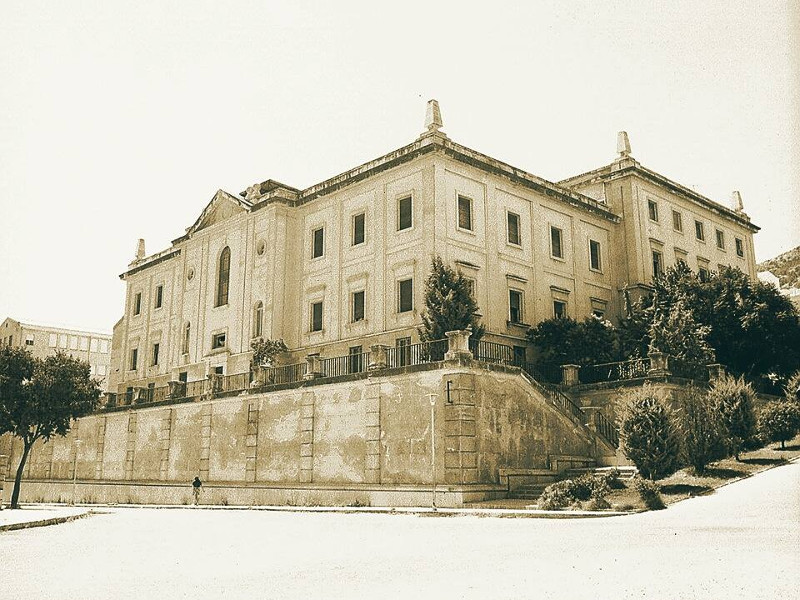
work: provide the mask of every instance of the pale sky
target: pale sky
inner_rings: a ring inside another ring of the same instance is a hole
[[[109,331],[123,312],[124,283],[117,278],[134,256],[137,237],[145,238],[148,254],[164,249],[192,223],[219,188],[237,194],[251,184],[272,178],[302,189],[413,141],[422,132],[426,100],[440,100],[446,132],[453,140],[552,181],[602,166],[615,158],[616,131],[628,130],[635,158],[648,167],[726,205],[733,189],[741,191],[747,214],[763,229],[756,237],[757,259],[767,259],[800,244],[800,10],[791,2],[528,2],[524,8],[503,8],[500,3],[370,2],[116,2],[0,1],[0,317]]]

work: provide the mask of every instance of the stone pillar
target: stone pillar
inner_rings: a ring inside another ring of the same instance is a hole
[[[210,394],[212,395],[218,393],[222,391],[222,378],[223,376],[217,373],[212,373],[208,375],[208,380],[210,383]]]
[[[724,365],[717,363],[713,363],[706,366],[709,373],[709,380],[712,381],[725,377],[726,373]]]
[[[126,455],[124,469],[126,480],[131,480],[133,476],[133,464],[134,460],[137,431],[137,417],[138,413],[135,411],[130,411],[128,414],[129,419],[128,424]]]
[[[300,483],[311,483],[313,480],[313,456],[314,422],[315,396],[313,392],[304,392],[301,399],[300,447]]]
[[[201,435],[199,476],[202,481],[206,481],[209,477],[210,467],[209,469],[211,429],[213,405],[210,402],[203,405],[202,410],[202,416]]]
[[[571,387],[579,384],[579,377],[580,365],[569,364],[561,366],[562,372],[562,384],[566,386]]]
[[[248,403],[247,422],[246,453],[246,475],[245,480],[248,482],[255,482],[256,478],[257,448],[258,443],[259,409],[259,404],[252,401]]]
[[[174,409],[167,409],[163,415],[161,421],[160,444],[160,461],[159,478],[161,481],[168,479],[169,463],[169,458],[174,418]]]
[[[99,480],[103,478],[104,459],[105,439],[106,425],[107,417],[104,415],[98,417],[97,436],[97,458],[95,468],[95,479]]]
[[[649,357],[651,361],[651,365],[647,376],[663,376],[671,374],[668,368],[668,355],[661,352],[650,352]]]
[[[318,378],[322,376],[321,362],[319,353],[309,354],[306,358],[307,367],[306,372],[302,377],[306,380],[310,380]]]
[[[381,477],[381,410],[380,383],[368,383],[366,389],[366,452],[365,483],[380,483]]]
[[[450,331],[445,334],[448,340],[448,350],[445,355],[444,359],[448,361],[469,360],[473,357],[469,347],[469,337],[471,333],[469,330],[457,330],[455,331]]]
[[[140,404],[144,403],[148,401],[148,388],[144,387],[134,387],[134,393],[133,404]]]
[[[475,411],[475,377],[469,373],[447,375],[442,381],[443,386],[436,406],[444,406],[444,419],[445,447],[444,463],[445,469],[444,478],[445,484],[459,484],[478,483]],[[447,393],[446,389],[448,379],[450,383],[450,403],[447,402]]]
[[[186,386],[185,382],[179,381],[168,381],[168,398],[181,398],[185,397],[186,393]]]
[[[388,364],[387,351],[389,350],[390,346],[382,344],[374,344],[370,346],[370,356],[368,368],[371,371],[383,369],[387,368]]]

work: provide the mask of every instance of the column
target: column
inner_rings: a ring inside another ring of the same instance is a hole
[[[380,439],[381,429],[381,410],[380,383],[368,383],[366,389],[366,450],[365,483],[380,483],[381,477],[381,443]]]
[[[470,374],[453,374],[444,378],[444,393],[439,396],[444,399],[445,435],[445,484],[463,484],[478,482],[475,412],[475,391],[474,376]],[[447,396],[447,383],[448,379],[450,383],[449,403]]]
[[[315,396],[313,392],[303,392],[301,400],[301,421],[300,444],[300,483],[309,483],[313,481],[313,452]]]

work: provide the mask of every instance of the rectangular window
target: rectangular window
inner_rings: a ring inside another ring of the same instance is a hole
[[[353,246],[361,244],[365,242],[365,213],[354,215],[352,222],[352,244]]]
[[[356,322],[363,321],[365,317],[365,291],[362,290],[352,293],[352,322]]]
[[[311,304],[311,322],[310,331],[315,332],[322,331],[323,327],[323,302],[316,302]]]
[[[389,365],[399,367],[406,366],[411,364],[411,348],[412,342],[411,337],[396,338],[396,365]]]
[[[661,252],[657,250],[652,250],[652,261],[653,277],[659,276],[663,274],[663,256]]]
[[[141,310],[141,292],[137,292],[134,297],[134,303],[133,312],[134,316],[140,314]]]
[[[397,227],[398,231],[411,228],[413,224],[412,215],[412,199],[411,195],[403,198],[398,201],[398,225]]]
[[[470,278],[464,277],[464,282],[467,289],[472,298],[476,300],[476,293],[475,280]]]
[[[603,310],[597,309],[593,309],[592,311],[592,315],[597,318],[600,319],[604,319],[605,317],[605,313]]]
[[[520,230],[520,216],[514,213],[508,212],[507,215],[507,239],[508,243],[519,246],[521,245]]]
[[[79,338],[79,342],[80,350],[84,351],[88,351],[88,344],[89,342],[87,337],[82,336]]]
[[[676,231],[681,232],[683,231],[682,222],[682,216],[680,212],[674,210],[672,211],[673,225],[673,229]]]
[[[57,334],[53,333],[49,334],[48,342],[48,346],[51,348],[55,348],[57,345]]]
[[[78,348],[78,337],[76,336],[70,336],[69,339],[69,346],[70,350],[77,350]]]
[[[219,375],[224,375],[224,366],[218,366],[214,367],[214,374]]]
[[[163,285],[158,285],[156,288],[154,306],[157,309],[162,307],[163,299]]]
[[[398,282],[398,313],[407,312],[413,310],[413,279],[407,279]]]
[[[550,227],[551,249],[551,256],[559,259],[563,259],[562,234],[562,230],[556,227],[552,226]]]
[[[590,269],[597,271],[601,271],[601,260],[600,243],[593,240],[589,240],[590,260]]]
[[[138,363],[138,348],[133,348],[130,352],[129,370],[133,371],[137,369]]]
[[[66,349],[67,345],[68,339],[66,334],[59,334],[59,348]]]
[[[516,290],[509,290],[509,321],[512,323],[523,323],[523,315],[522,311],[523,305],[523,292]]]
[[[318,228],[313,231],[313,237],[312,258],[322,257],[324,253],[324,228]]]
[[[458,207],[458,228],[466,230],[472,231],[472,200],[469,198],[464,196],[458,195],[457,199]]]
[[[96,353],[98,350],[98,341],[96,338],[92,338],[90,342],[90,352]]]
[[[178,381],[183,383],[187,383],[188,381],[188,372],[186,371],[180,371],[179,374]]]
[[[154,366],[158,365],[159,359],[159,357],[160,343],[154,343],[153,345],[152,352],[152,356],[151,365]]]
[[[704,225],[701,221],[695,220],[695,227],[696,239],[701,241],[705,241],[704,229]]]
[[[217,349],[226,347],[226,333],[222,333],[212,334],[212,343],[211,345],[212,349]]]
[[[553,314],[555,318],[566,318],[567,314],[567,306],[566,302],[559,300],[553,300]]]
[[[362,372],[364,363],[363,358],[363,351],[362,346],[357,346],[349,347],[348,358],[348,373],[357,373]]]
[[[98,375],[103,376],[107,375],[107,365],[101,364],[97,366],[97,373]]]
[[[108,344],[109,344],[108,340],[100,340],[99,345],[99,349],[100,353],[108,353]]]
[[[25,343],[26,346],[33,346],[34,344],[34,336],[29,334],[29,335],[26,336]]]
[[[650,221],[658,222],[659,218],[658,217],[658,207],[656,202],[652,200],[648,200],[648,213]]]
[[[723,250],[725,249],[725,243],[724,232],[718,229],[715,231],[716,241],[717,248]]]
[[[740,257],[744,257],[744,249],[743,240],[739,238],[735,238],[736,254]]]
[[[699,278],[701,282],[705,282],[709,281],[710,277],[710,271],[707,267],[703,266],[699,266],[698,273]]]

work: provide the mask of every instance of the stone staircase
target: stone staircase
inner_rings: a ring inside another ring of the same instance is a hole
[[[523,483],[516,486],[510,490],[507,497],[510,499],[517,499],[528,500],[534,503],[541,495],[541,494],[547,486],[558,481],[569,479],[574,479],[588,473],[604,474],[616,468],[620,473],[619,478],[625,480],[630,480],[636,475],[637,471],[636,467],[626,466],[618,467],[586,467],[570,468],[560,473],[553,472],[547,473],[537,473],[534,481]]]

